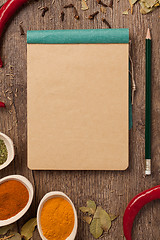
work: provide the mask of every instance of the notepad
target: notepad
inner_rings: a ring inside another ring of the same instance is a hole
[[[129,41],[129,33],[128,29],[100,29],[98,30],[61,30],[39,31],[28,31],[27,36],[27,115],[28,137],[28,168],[36,170],[124,170],[128,167],[129,161],[129,83],[128,75],[129,59],[128,45]]]

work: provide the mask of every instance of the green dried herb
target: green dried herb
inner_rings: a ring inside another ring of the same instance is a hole
[[[87,203],[87,207],[80,207],[80,210],[84,213],[88,213],[92,215],[95,213],[96,209],[96,205],[94,201],[88,200]]]
[[[27,240],[31,239],[33,235],[33,230],[34,232],[36,225],[37,227],[37,219],[35,218],[30,219],[27,223],[25,223],[21,230],[21,236],[26,240]]]
[[[118,218],[118,214],[117,216],[110,214],[109,214],[111,221],[113,221]]]
[[[98,206],[95,213],[93,218],[95,219],[96,217],[97,219],[101,217],[100,216],[102,208],[102,207]]]
[[[102,235],[103,231],[102,226],[101,228],[101,223],[99,218],[95,218],[91,223],[90,227],[90,231],[93,236],[93,237],[97,239],[98,238]]]
[[[100,214],[100,221],[102,229],[106,232],[108,232],[111,227],[111,219],[109,215],[105,210],[101,209]]]
[[[7,157],[8,159],[8,153],[7,148],[3,140],[0,139],[0,165],[2,165],[5,161],[6,163]]]

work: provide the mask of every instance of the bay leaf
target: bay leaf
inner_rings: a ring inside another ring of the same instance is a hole
[[[84,206],[79,208],[83,213],[88,213],[92,215],[94,215],[94,214],[96,210],[96,205],[94,201],[90,200],[88,200],[87,203],[87,207]]]
[[[31,219],[23,225],[22,229],[21,230],[21,236],[26,240],[32,239],[31,238],[33,235],[33,230],[34,232],[36,225],[37,227],[37,219],[35,218],[33,218]]]
[[[145,0],[144,2],[147,7],[150,8],[151,7],[152,8],[157,2],[157,0]]]
[[[111,227],[111,220],[109,214],[103,209],[101,209],[100,212],[100,218],[101,228],[106,232],[108,232]]]
[[[101,213],[102,207],[98,206],[95,213],[93,218],[96,219],[100,219],[100,215]]]
[[[85,11],[89,9],[88,4],[87,6],[86,0],[81,0],[81,10]]]
[[[92,220],[92,217],[88,216],[84,216],[83,219],[86,223],[90,224]]]
[[[95,213],[96,209],[96,203],[94,201],[90,200],[88,200],[87,203],[87,207],[89,208],[89,212],[88,213],[93,215]]]
[[[14,226],[14,224],[10,224],[12,225],[8,225],[0,228],[0,235],[5,235],[10,229],[10,231],[13,230]]]
[[[145,4],[144,2],[140,1],[141,8],[140,11],[142,14],[146,14],[153,11],[154,8],[148,8]]]
[[[85,213],[89,212],[89,208],[87,207],[81,207],[79,208],[81,212],[82,211],[84,213]]]
[[[139,2],[141,6],[140,12],[143,14],[146,14],[151,12],[155,9],[157,8],[155,7],[159,7],[159,0],[140,0]]]
[[[22,238],[20,234],[18,233],[12,232],[10,233],[11,235],[14,234],[14,236],[8,239],[11,240],[21,240]]]
[[[93,237],[97,239],[98,238],[102,235],[103,231],[103,229],[101,227],[101,223],[99,218],[96,218],[92,220],[90,227],[90,231],[93,236]]]
[[[111,221],[113,221],[118,218],[118,215],[115,215],[109,214]]]

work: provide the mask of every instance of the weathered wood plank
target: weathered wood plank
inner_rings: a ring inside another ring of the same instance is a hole
[[[130,166],[128,170],[124,172],[90,171],[36,171],[32,173],[27,167],[27,114],[26,110],[27,102],[26,96],[27,90],[26,59],[26,36],[20,36],[19,27],[19,23],[23,21],[22,25],[24,30],[55,29],[105,28],[106,26],[100,19],[105,15],[100,12],[93,22],[85,18],[100,8],[95,0],[88,0],[89,10],[84,12],[80,10],[81,2],[76,0],[55,0],[54,4],[48,0],[44,1],[31,2],[19,11],[7,28],[1,43],[1,53],[5,63],[5,67],[0,72],[0,99],[7,103],[7,109],[0,110],[0,123],[1,131],[9,135],[15,143],[16,155],[14,162],[7,168],[0,172],[0,177],[12,174],[21,174],[27,177],[34,183],[35,178],[36,193],[33,204],[29,211],[19,222],[19,226],[23,224],[29,218],[35,216],[38,204],[43,195],[47,192],[53,190],[58,190],[63,191],[71,197],[78,211],[79,224],[77,240],[88,239],[93,239],[88,230],[88,226],[82,220],[78,208],[85,203],[88,198],[92,199],[112,213],[117,213],[121,216],[114,223],[109,235],[105,235],[103,239],[123,239],[122,217],[127,204],[132,197],[141,191],[160,183],[160,163],[159,159],[160,151],[160,99],[159,67],[160,61],[159,56],[160,52],[159,39],[160,34],[159,21],[159,9],[146,16],[142,16],[139,12],[140,8],[138,4],[135,6],[133,15],[123,16],[121,13],[129,7],[128,1],[119,1],[114,0],[113,11],[108,8],[105,16],[113,28],[125,27],[129,27],[130,31],[130,37],[132,41],[132,56],[134,64],[135,77],[137,88],[133,110],[133,128],[130,132]],[[148,24],[151,28],[153,43],[152,92],[152,145],[153,167],[153,173],[151,177],[144,178],[145,163],[144,156],[145,108],[145,37]],[[159,217],[160,207],[160,203],[157,201],[144,208],[137,217],[134,224],[133,235],[133,239],[159,239],[159,229],[160,221]],[[80,21],[75,20],[71,9],[65,10],[65,19],[63,24],[59,18],[63,5],[72,2],[73,2],[77,8],[80,15]],[[43,19],[41,16],[41,10],[38,9],[39,6],[48,6],[49,10]],[[39,239],[36,233],[34,239]],[[6,76],[6,74],[14,74],[10,76]],[[2,93],[9,90],[5,95]]]

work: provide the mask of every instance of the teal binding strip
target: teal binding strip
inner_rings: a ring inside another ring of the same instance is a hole
[[[27,43],[30,44],[74,44],[79,43],[83,44],[88,43],[92,44],[97,43],[128,43],[129,41],[129,29],[121,28],[123,29],[99,29],[69,30],[47,30],[27,31]]]

